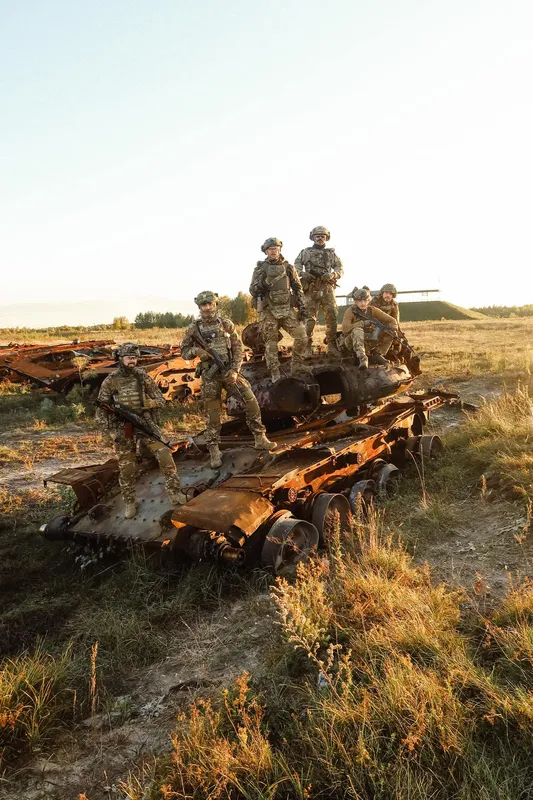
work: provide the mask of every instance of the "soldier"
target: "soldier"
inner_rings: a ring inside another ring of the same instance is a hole
[[[306,333],[303,321],[306,317],[303,289],[296,270],[281,254],[282,242],[275,238],[269,238],[263,243],[261,250],[266,256],[265,261],[258,261],[254,270],[249,291],[253,298],[254,304],[260,315],[261,328],[265,344],[265,358],[273,383],[280,379],[280,369],[278,347],[278,336],[280,327],[294,338],[291,370],[293,375],[300,376],[304,374],[303,363],[306,353]],[[296,303],[297,313],[292,307]]]
[[[330,238],[330,231],[322,226],[316,226],[310,233],[309,237],[313,242],[313,246],[303,249],[295,260],[295,266],[301,279],[305,297],[305,308],[307,316],[306,329],[309,351],[312,352],[312,338],[317,316],[320,309],[324,312],[327,333],[328,353],[337,356],[339,355],[336,341],[337,327],[337,307],[335,297],[335,284],[343,274],[343,268],[342,263],[336,254],[334,248],[326,248],[326,243]]]
[[[119,467],[119,482],[125,506],[124,516],[127,520],[135,517],[137,509],[135,494],[136,450],[137,441],[143,447],[148,448],[157,459],[162,473],[165,477],[165,485],[171,505],[185,504],[188,498],[181,492],[179,477],[170,451],[163,443],[150,439],[133,428],[133,435],[128,436],[125,423],[119,420],[102,408],[97,408],[96,420],[103,431],[111,436]],[[106,403],[115,401],[132,409],[147,422],[157,436],[161,436],[157,409],[164,407],[166,402],[156,383],[143,369],[136,366],[140,353],[139,348],[136,344],[129,342],[121,345],[117,350],[119,368],[106,377],[101,386],[98,399]]]
[[[359,369],[368,369],[369,357],[372,364],[385,365],[389,363],[384,357],[391,345],[393,337],[373,324],[372,320],[375,319],[393,329],[397,331],[398,325],[395,319],[379,309],[369,305],[371,297],[370,291],[365,288],[354,291],[354,300],[353,305],[347,309],[344,315],[342,325],[342,331],[344,335],[344,343],[347,348],[354,351],[359,361]],[[354,309],[356,309],[363,313],[366,319],[361,319]]]
[[[211,466],[216,469],[222,465],[222,459],[219,447],[222,409],[221,393],[223,388],[227,392],[232,385],[236,385],[243,401],[247,425],[254,437],[254,447],[259,450],[273,450],[276,445],[267,439],[258,404],[249,384],[240,373],[242,361],[242,344],[231,320],[218,315],[217,311],[216,294],[210,291],[203,291],[194,299],[200,310],[200,318],[187,328],[181,347],[182,357],[188,360],[198,356],[201,361],[199,366],[202,378],[201,397],[204,402],[206,417],[206,427],[205,436],[210,456]],[[193,338],[193,333],[199,333],[202,338],[221,358],[229,370],[222,375],[216,368],[208,352],[196,344]]]
[[[399,326],[399,305],[395,299],[397,295],[397,288],[391,283],[386,283],[381,287],[379,295],[376,297],[372,298],[371,304],[373,307],[378,308],[390,316],[394,318]]]

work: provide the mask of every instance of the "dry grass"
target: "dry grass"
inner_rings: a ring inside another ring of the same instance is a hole
[[[75,439],[71,436],[49,436],[39,439],[21,439],[10,445],[0,445],[0,467],[11,464],[23,464],[30,470],[35,462],[74,456],[83,456],[84,453],[91,452],[101,447],[101,434],[94,433],[80,436]]]
[[[466,619],[461,595],[431,582],[429,570],[415,569],[408,555],[394,544],[382,528],[380,516],[373,514],[367,522],[360,521],[352,537],[339,537],[330,558],[301,566],[294,585],[280,579],[272,594],[278,610],[283,648],[300,651],[308,661],[297,680],[291,680],[278,668],[272,679],[254,687],[247,673],[218,701],[197,701],[179,719],[172,740],[172,758],[124,782],[122,792],[130,800],[174,798],[346,798],[394,800],[505,798],[527,797],[533,778],[530,750],[533,739],[533,661],[531,657],[532,618],[530,586],[527,603],[521,597],[522,587],[517,587],[490,618]]]
[[[436,377],[452,377],[466,379],[474,375],[491,375],[495,373],[516,372],[525,372],[530,374],[533,368],[533,318],[503,320],[491,319],[480,321],[451,321],[406,323],[402,327],[410,342],[418,352],[426,353],[423,359],[423,373]]]

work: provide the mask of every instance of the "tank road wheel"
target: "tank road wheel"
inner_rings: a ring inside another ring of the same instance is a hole
[[[277,575],[289,577],[295,574],[297,564],[307,560],[318,545],[319,535],[315,526],[309,522],[293,518],[289,512],[275,520],[266,537],[261,552],[261,566],[272,568]]]
[[[319,545],[323,546],[327,544],[334,532],[334,527],[338,518],[341,532],[349,526],[350,520],[350,505],[347,499],[344,495],[324,492],[317,495],[313,505],[311,521],[318,531],[319,537]]]
[[[351,487],[348,498],[353,515],[358,515],[360,509],[364,514],[371,503],[376,492],[376,484],[374,480],[370,479],[366,479],[355,482]]]
[[[426,459],[434,459],[440,457],[444,451],[444,446],[439,436],[435,435],[423,435],[421,436],[411,437],[406,440],[405,451],[407,458],[409,453],[414,457]]]
[[[441,456],[444,452],[444,446],[441,439],[438,435],[423,435],[420,437],[419,448],[419,452],[424,459],[435,459]]]
[[[372,470],[372,477],[376,485],[376,492],[379,497],[383,498],[393,493],[400,475],[400,471],[397,466],[390,463],[383,462],[374,470]]]
[[[66,538],[65,534],[71,519],[69,516],[61,515],[53,518],[47,523],[42,525],[39,530],[42,535],[47,539],[53,541],[59,541]]]

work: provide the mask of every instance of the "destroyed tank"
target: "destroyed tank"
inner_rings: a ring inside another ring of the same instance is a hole
[[[186,438],[177,444],[174,456],[188,503],[179,507],[171,507],[164,488],[164,479],[153,461],[141,461],[138,466],[137,492],[138,508],[137,517],[126,521],[118,483],[118,467],[115,459],[85,467],[60,470],[46,480],[68,486],[74,490],[78,505],[72,516],[55,517],[40,529],[48,540],[69,539],[82,542],[135,544],[167,550],[180,559],[264,566],[279,574],[288,574],[319,547],[326,546],[333,529],[349,530],[350,516],[375,495],[385,496],[394,483],[402,466],[414,458],[433,459],[443,451],[439,437],[422,433],[431,410],[444,404],[449,398],[438,392],[403,394],[414,378],[406,362],[359,370],[352,359],[343,358],[333,361],[318,349],[308,361],[309,378],[304,381],[286,376],[274,385],[268,378],[260,345],[253,346],[254,330],[248,330],[242,338],[250,347],[242,369],[259,400],[269,437],[278,445],[273,452],[257,451],[236,402],[228,397],[228,413],[234,418],[222,425],[221,448],[224,460],[220,469],[211,469],[203,434]],[[290,349],[281,353],[282,372],[290,365]]]

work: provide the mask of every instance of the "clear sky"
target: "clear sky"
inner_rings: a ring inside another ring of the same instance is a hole
[[[315,224],[327,225],[345,268],[342,291],[367,282],[373,289],[390,280],[400,288],[441,288],[443,298],[461,305],[533,303],[533,104],[533,3],[529,0],[267,0],[90,0],[0,0],[0,324],[30,324],[32,315],[19,304],[54,304],[34,317],[40,324],[110,321],[110,316],[153,308],[190,311],[192,296],[206,287],[230,296],[247,289],[264,238],[281,237],[286,257],[293,261]]]

